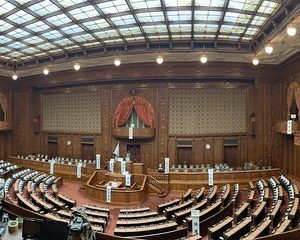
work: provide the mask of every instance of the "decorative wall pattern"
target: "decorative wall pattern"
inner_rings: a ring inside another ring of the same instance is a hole
[[[101,99],[100,92],[82,92],[80,93],[54,94],[43,95],[42,98],[43,107],[42,105],[43,113],[43,130],[46,131],[64,132],[87,133],[101,133]]]
[[[246,132],[246,103],[247,97],[246,89],[234,89],[226,88],[222,89],[169,89],[169,134],[183,134],[230,133]]]

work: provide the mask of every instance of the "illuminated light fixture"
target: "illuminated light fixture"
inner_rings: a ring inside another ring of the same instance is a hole
[[[13,81],[14,80],[17,80],[18,78],[18,76],[15,72],[12,76]]]
[[[50,74],[49,73],[49,69],[48,68],[44,68],[43,70],[43,74],[46,75]]]
[[[204,64],[208,61],[208,59],[206,55],[204,53],[200,58],[201,63]]]
[[[157,55],[156,61],[158,64],[162,64],[164,60],[162,56],[160,54],[158,57]]]
[[[267,54],[271,54],[273,52],[273,48],[271,44],[269,42],[267,45],[266,43],[265,50],[265,51]]]
[[[255,56],[252,60],[253,65],[255,65],[255,66],[259,64],[259,60],[257,56]]]
[[[75,63],[74,65],[74,69],[77,71],[80,70],[80,64],[79,63]]]
[[[119,66],[121,65],[121,61],[120,58],[116,58],[115,60],[114,58],[114,65],[118,67]]]
[[[296,25],[290,24],[289,24],[286,29],[288,36],[292,37],[296,35],[297,31],[296,27],[294,26]]]

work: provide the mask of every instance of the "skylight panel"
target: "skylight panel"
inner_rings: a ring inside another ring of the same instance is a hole
[[[57,47],[50,43],[46,43],[38,45],[38,47],[43,49],[46,50],[53,48],[55,48]]]
[[[96,46],[102,45],[98,42],[88,42],[86,43],[81,44],[85,47]]]
[[[98,19],[98,20],[86,22],[82,23],[82,24],[90,30],[95,30],[99,29],[99,30],[104,28],[108,28],[110,26],[105,19]]]
[[[1,54],[6,53],[11,51],[11,50],[5,47],[0,47],[0,52]]]
[[[133,9],[137,10],[138,9],[144,9],[157,8],[161,8],[161,4],[160,0],[131,0],[130,2],[133,8]]]
[[[136,37],[126,37],[125,40],[129,42],[139,41],[143,40],[144,42],[145,38],[142,36],[138,36]]]
[[[68,23],[71,22],[71,19],[67,17],[68,16],[64,14],[60,14],[49,18],[47,18],[47,21],[51,23],[56,26],[60,26]]]
[[[123,43],[123,40],[121,39],[108,39],[104,40],[104,43],[121,43],[119,42]]]
[[[81,35],[80,35],[72,37],[76,42],[82,42],[89,41],[93,41],[96,39],[90,34],[83,34]]]
[[[60,10],[57,6],[50,1],[49,0],[45,0],[30,6],[28,8],[37,14],[41,16],[43,16],[50,13],[55,12]]]
[[[150,35],[147,37],[151,40],[168,40],[169,38],[169,36],[167,35],[163,35],[159,34],[157,35]]]
[[[25,47],[26,45],[18,41],[16,41],[12,43],[7,46],[10,47],[14,49],[17,49]]]
[[[133,35],[140,35],[142,34],[139,27],[133,27],[131,28],[121,28],[119,29],[120,33],[124,36]]]
[[[191,24],[170,24],[169,26],[172,33],[177,32],[191,32]]]
[[[26,26],[27,29],[32,31],[35,32],[39,32],[44,31],[50,28],[48,25],[43,22],[39,21],[40,22],[36,22]]]
[[[199,39],[211,39],[216,37],[216,35],[210,34],[194,34],[194,38]]]
[[[59,44],[57,45],[64,46],[69,45],[73,43],[72,41],[66,38],[65,38],[63,39],[62,39],[54,41],[54,43]]]
[[[164,0],[166,5],[166,7],[176,7],[187,6],[191,6],[192,4],[192,0]]]
[[[78,8],[74,9],[69,12],[75,19],[80,20],[88,18],[91,18],[99,15],[99,14],[95,9],[93,6],[84,6],[86,7]]]
[[[1,15],[10,11],[14,9],[15,7],[15,6],[11,4],[7,1],[3,0],[1,0],[0,3],[0,15]]]
[[[25,48],[21,50],[23,52],[29,54],[31,54],[36,53],[41,51],[33,47],[28,47],[30,48]]]
[[[64,7],[67,7],[81,3],[87,1],[85,0],[58,0],[59,4]]]
[[[43,39],[37,36],[32,36],[34,37],[27,38],[23,40],[25,42],[29,44],[35,44],[40,43],[44,41]]]
[[[195,6],[200,6],[215,7],[223,7],[224,5],[225,0],[195,0]]]
[[[52,39],[59,38],[63,36],[61,33],[56,30],[52,30],[54,31],[47,32],[41,35],[48,39]]]
[[[243,14],[231,12],[226,12],[224,19],[225,22],[231,22],[235,23],[237,22],[239,23],[246,24],[248,23],[252,16],[247,14]]]
[[[143,26],[144,31],[148,34],[157,33],[167,33],[168,31],[167,26],[165,25],[146,25],[148,26]]]
[[[172,38],[175,39],[187,39],[191,37],[191,35],[189,34],[172,34]]]
[[[253,40],[252,39],[252,37],[246,36],[242,37],[242,40],[249,41]]]
[[[26,22],[28,22],[33,19],[35,18],[31,15],[22,10],[19,11],[9,16],[8,19],[18,24],[22,24]]]
[[[122,12],[129,11],[129,8],[125,0],[111,0],[113,1],[109,1],[97,4],[98,7],[106,14],[110,14]]]
[[[260,7],[259,6],[258,12],[262,13],[271,14],[276,10],[279,5],[280,4],[270,1],[263,1],[263,2]]]
[[[19,28],[18,28],[14,30],[9,32],[10,33],[7,33],[8,36],[16,38],[21,38],[30,34],[28,32],[23,30]]]
[[[14,26],[2,20],[0,20],[0,32],[6,31],[12,28]]]
[[[194,24],[194,31],[197,32],[217,32],[218,28],[219,25],[215,24]]]
[[[13,52],[6,54],[11,57],[15,58],[25,55],[23,53],[19,52]]]
[[[121,26],[125,25],[136,24],[136,22],[133,16],[131,15],[126,15],[124,16],[120,16],[111,18],[111,21],[117,26]]]
[[[218,37],[219,39],[232,40],[237,40],[241,37],[240,36],[232,35],[219,35]]]
[[[68,26],[61,29],[61,31],[62,31],[67,34],[73,34],[81,32],[85,32],[84,31],[80,26],[76,25],[70,25],[72,26]]]
[[[196,20],[203,21],[220,21],[221,13],[222,12],[216,11],[197,11],[199,10],[195,11],[195,20],[198,21]]]
[[[191,11],[169,11],[167,12],[168,18],[168,20],[171,21],[191,21],[192,15]]]
[[[256,9],[257,5],[258,4],[260,0],[230,0],[228,7],[230,10],[230,8],[243,10],[250,11],[254,11]]]
[[[165,21],[164,15],[163,12],[147,12],[143,13],[138,13],[136,14],[140,22],[158,22]]]
[[[251,22],[251,26],[252,25],[262,26],[266,20],[267,18],[266,17],[256,16],[255,16]]]
[[[221,27],[220,32],[223,33],[231,33],[239,35],[244,32],[245,28],[246,27],[235,26],[231,25],[227,25],[223,24]]]
[[[1,36],[0,38],[0,42],[1,44],[5,44],[11,42],[12,40],[11,39],[4,36]]]
[[[53,54],[59,53],[64,51],[61,49],[52,49],[54,50],[49,50],[49,53],[55,53]]]
[[[119,36],[118,32],[114,29],[112,29],[105,31],[95,32],[95,35],[98,35],[96,36],[102,39],[103,38],[110,38],[119,37]]]
[[[249,27],[245,33],[247,35],[253,35],[253,36],[258,32],[259,28],[253,28]]]

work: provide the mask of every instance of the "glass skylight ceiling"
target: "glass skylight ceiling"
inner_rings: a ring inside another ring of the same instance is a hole
[[[223,0],[105,0],[86,1],[82,0],[42,0],[38,1],[12,0],[0,0],[0,58],[7,60],[27,61],[36,58],[47,57],[72,51],[85,50],[90,48],[149,42],[192,41],[210,40],[214,41],[249,42],[254,39],[262,27],[274,14],[281,5],[278,0],[231,0],[227,1]]]

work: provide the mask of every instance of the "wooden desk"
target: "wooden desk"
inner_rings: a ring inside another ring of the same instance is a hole
[[[247,201],[250,205],[250,207],[252,207],[254,202],[255,190],[253,189],[251,189],[248,195],[248,197]]]
[[[251,215],[254,225],[258,225],[262,220],[263,219],[265,214],[266,202],[261,202],[257,207],[253,213]]]
[[[218,188],[215,184],[215,187],[214,185],[207,197],[208,203],[211,204],[211,202],[215,199],[217,191],[217,187]]]
[[[238,239],[242,236],[249,232],[250,231],[251,223],[252,222],[251,218],[246,218],[240,222],[230,229],[229,230],[224,232],[223,235],[224,239],[227,240],[234,240]]]
[[[142,218],[153,217],[158,215],[158,213],[153,211],[149,211],[149,212],[138,213],[126,214],[120,214],[118,217],[118,219],[135,219],[140,218],[138,219]]]
[[[182,198],[182,202],[189,200],[191,198],[192,190],[191,188],[187,190],[183,193]]]
[[[69,219],[72,217],[72,213],[73,212],[64,210],[60,210],[56,212],[58,213],[57,214],[61,217]]]
[[[177,223],[175,222],[169,222],[167,223],[154,225],[152,226],[135,227],[131,228],[122,228],[116,227],[114,233],[115,235],[120,236],[133,236],[146,235],[153,234],[170,231],[175,230],[176,230],[177,226]]]
[[[109,186],[110,186],[114,188],[120,188],[121,187],[123,183],[119,181],[111,181],[107,182],[104,186],[106,189],[108,185]],[[114,186],[116,187],[113,187]]]
[[[59,209],[64,208],[65,206],[65,204],[49,194],[50,193],[45,193],[44,195],[45,199],[53,204]]]
[[[220,222],[212,227],[208,228],[208,239],[219,239],[223,234],[223,232],[232,227],[233,221],[234,219],[231,217],[227,217],[226,219],[221,222]]]
[[[134,208],[120,209],[120,214],[136,213],[139,213],[146,212],[150,211],[150,208],[148,207],[145,207],[141,208]]]
[[[207,203],[207,199],[205,199],[200,202],[194,205],[190,208],[186,209],[182,211],[176,212],[174,214],[175,219],[178,224],[182,224],[182,223],[184,219],[185,218],[189,216],[190,216],[191,212],[191,210],[200,210],[204,209]]]
[[[118,227],[121,226],[125,227],[132,226],[149,225],[152,224],[156,224],[161,223],[167,221],[167,218],[164,216],[157,216],[157,217],[141,219],[127,220],[118,220],[116,223],[116,224]]]
[[[165,209],[164,213],[165,215],[168,219],[176,212],[184,209],[190,207],[193,203],[194,202],[193,199],[191,199],[178,205],[173,206]]]
[[[272,225],[275,226],[277,220],[278,220],[280,213],[280,209],[282,204],[282,200],[278,200],[275,205],[274,207],[270,213],[271,214],[269,214],[272,221]]]
[[[96,218],[101,218],[106,220],[107,222],[109,218],[109,214],[106,212],[102,212],[96,211],[86,210],[85,212],[88,216]]]
[[[64,202],[71,207],[74,207],[76,205],[76,201],[68,197],[66,197],[66,196],[59,193],[58,194],[58,198],[62,201]]]
[[[18,193],[16,194],[18,201],[18,203],[22,206],[28,209],[37,213],[41,211],[41,209],[37,206],[35,205],[27,199],[20,194]]]
[[[104,212],[108,214],[108,216],[110,211],[109,208],[98,206],[83,204],[85,205],[81,205],[88,210],[96,211],[100,212]]]
[[[203,188],[199,189],[194,197],[195,201],[194,200],[195,203],[201,201],[203,199],[204,195],[205,187],[201,187]]]
[[[240,221],[249,215],[248,214],[248,213],[250,205],[248,202],[244,202],[237,210],[234,214],[235,221],[236,223]]]
[[[298,197],[294,199],[293,205],[291,210],[288,215],[288,218],[294,223],[295,218],[298,212],[299,204],[299,199]]]
[[[161,204],[157,206],[157,212],[160,214],[162,214],[165,209],[171,207],[175,205],[177,205],[182,201],[179,199],[174,199],[174,200]]]
[[[242,239],[245,240],[252,240],[257,238],[260,237],[264,236],[269,235],[269,227],[272,221],[272,220],[269,219],[265,219],[260,226],[259,226],[252,231],[251,232],[250,234],[245,237],[240,238]]]
[[[34,202],[39,206],[44,209],[48,211],[50,211],[55,207],[51,204],[49,204],[37,196],[37,195],[33,193],[29,195],[31,196],[31,197]]]
[[[279,234],[284,232],[288,230],[289,230],[289,228],[291,224],[291,220],[289,219],[285,219],[280,225],[276,230],[275,228],[275,231],[271,234]]]
[[[31,180],[27,182],[27,186],[26,189],[27,187],[27,191],[30,195],[33,191],[33,190],[32,183],[33,183]]]

